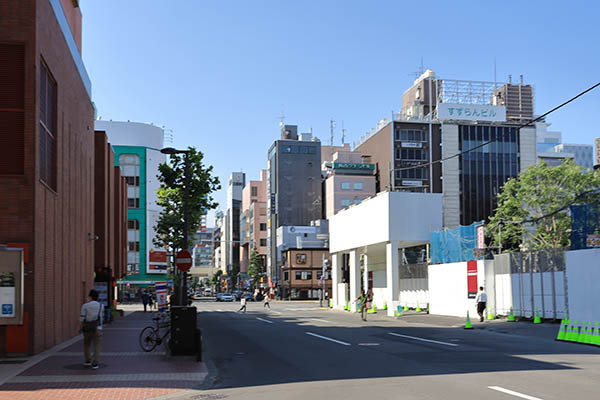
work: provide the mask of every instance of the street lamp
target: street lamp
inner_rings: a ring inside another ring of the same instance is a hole
[[[188,214],[189,184],[189,156],[190,150],[179,150],[172,147],[167,147],[160,150],[161,153],[169,155],[180,154],[185,154],[184,161],[184,216],[183,249],[187,250],[188,244]],[[179,305],[183,306],[187,305],[187,271],[183,272],[182,283],[180,280],[179,289],[179,297],[178,295]]]

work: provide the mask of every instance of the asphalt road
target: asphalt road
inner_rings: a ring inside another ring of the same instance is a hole
[[[378,314],[363,323],[358,314],[319,308],[316,303],[272,302],[272,310],[264,309],[262,303],[248,303],[248,313],[238,313],[239,303],[196,302],[199,312],[199,324],[203,329],[204,357],[211,371],[211,377],[201,390],[182,394],[177,398],[198,399],[446,399],[593,399],[600,398],[600,348],[554,341],[546,335],[524,334],[517,328],[497,331],[486,329],[463,330],[458,319],[430,316],[394,319]],[[544,327],[546,332],[558,330],[558,325]]]

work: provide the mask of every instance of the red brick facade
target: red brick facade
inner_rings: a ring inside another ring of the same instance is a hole
[[[93,283],[94,225],[93,217],[94,201],[94,152],[93,107],[88,93],[77,69],[49,0],[3,0],[0,5],[0,69],[8,58],[16,59],[13,53],[6,53],[7,45],[22,46],[24,53],[23,62],[16,62],[24,76],[21,95],[24,104],[19,108],[18,92],[0,96],[0,135],[3,143],[19,154],[19,138],[23,138],[22,173],[0,175],[0,243],[24,243],[28,248],[28,259],[25,264],[24,304],[25,325],[7,328],[0,325],[0,354],[13,353],[38,353],[75,335],[80,307]],[[43,63],[56,84],[56,106],[54,110],[55,142],[53,151],[56,188],[52,189],[40,179],[40,73]],[[15,348],[9,335],[26,337],[26,348]],[[22,113],[23,124],[14,123],[15,117],[9,113]],[[0,93],[6,93],[3,89],[8,82],[0,80]],[[8,72],[18,77],[19,71],[13,69]]]

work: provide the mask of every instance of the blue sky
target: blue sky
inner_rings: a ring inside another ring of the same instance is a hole
[[[522,73],[526,82],[535,85],[535,114],[540,114],[600,81],[600,37],[598,27],[599,3],[588,1],[552,2],[546,1],[456,1],[452,2],[260,0],[247,1],[157,0],[86,0],[81,3],[83,15],[83,57],[93,85],[93,98],[102,119],[150,122],[173,131],[175,147],[194,146],[204,152],[206,163],[212,165],[224,186],[215,196],[224,209],[226,181],[230,172],[243,170],[249,179],[258,179],[260,168],[265,168],[267,147],[279,136],[279,118],[283,110],[285,123],[298,125],[301,132],[313,129],[313,134],[329,145],[329,119],[338,120],[335,143],[339,145],[342,120],[349,142],[356,140],[380,120],[400,110],[402,93],[410,86],[421,63],[442,78],[493,81],[495,60],[497,81],[506,81],[510,73],[514,83]],[[600,135],[596,118],[600,111],[600,88],[548,117],[552,130],[563,131],[563,143],[592,143]]]

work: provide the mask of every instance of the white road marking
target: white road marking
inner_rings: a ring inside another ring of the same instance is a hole
[[[265,319],[259,318],[257,317],[256,319],[267,323],[271,324],[274,322]]]
[[[439,341],[421,338],[405,335],[389,332],[390,335],[406,338],[421,341],[439,344],[455,347],[459,346],[459,345],[452,343],[443,342]]]
[[[316,318],[306,318],[304,319],[310,320],[322,322],[329,323],[330,323],[332,322],[327,320]]]
[[[379,343],[360,343],[357,345],[362,346],[378,346],[381,344]]]
[[[307,334],[316,337],[326,340],[343,345],[348,346],[352,345],[351,344],[346,342],[341,341],[327,337],[323,336],[310,332],[304,332]]]
[[[285,308],[285,310],[296,311],[311,311],[318,310],[318,308]]]
[[[276,311],[270,311],[270,313],[281,315],[283,313]]]
[[[488,386],[489,389],[494,390],[508,394],[513,396],[518,397],[529,400],[542,400],[542,399],[524,394],[507,389],[497,386]]]

